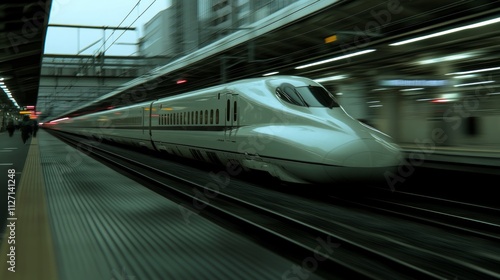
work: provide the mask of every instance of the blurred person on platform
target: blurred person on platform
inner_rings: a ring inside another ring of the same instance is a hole
[[[30,137],[33,132],[33,123],[29,116],[27,115],[26,114],[23,118],[23,119],[20,124],[21,136],[24,144],[27,140]]]
[[[35,118],[33,121],[32,119],[33,127],[33,137],[35,137],[36,139],[37,132],[39,128],[38,122]]]
[[[9,134],[10,137],[12,137],[15,130],[15,127],[14,122],[11,118],[8,122],[7,126],[7,130]]]

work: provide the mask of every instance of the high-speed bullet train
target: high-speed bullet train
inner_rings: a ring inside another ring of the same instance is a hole
[[[152,101],[63,120],[48,126],[55,129],[94,138],[113,141],[118,143],[138,146],[183,157],[224,165],[238,163],[242,168],[267,172],[285,182],[312,184],[327,184],[361,179],[384,178],[384,172],[392,170],[398,166],[401,159],[401,150],[387,135],[352,118],[336,101],[333,95],[321,85],[308,78],[292,76],[272,76],[238,81]]]

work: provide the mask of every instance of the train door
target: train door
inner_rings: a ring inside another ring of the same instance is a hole
[[[238,105],[238,94],[234,94],[229,92],[225,94],[226,98],[225,123],[225,127],[224,131],[225,137],[225,141],[234,141],[234,137],[236,133],[239,126]]]
[[[149,134],[149,137],[150,143],[154,150],[158,150],[153,140],[152,130],[153,122],[153,113],[155,110],[153,106],[156,100],[149,104],[148,112],[145,111],[144,114],[147,121],[144,122],[144,126],[147,127],[146,129],[147,134]],[[158,110],[157,114],[159,114],[160,110]]]

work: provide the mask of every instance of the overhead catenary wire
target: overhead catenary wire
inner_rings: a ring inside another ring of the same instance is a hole
[[[107,37],[99,48],[102,49],[105,45],[108,40],[113,36],[117,29],[122,27],[122,25],[126,20],[140,4],[142,0],[138,0],[138,1],[131,9],[128,13],[118,25],[116,28],[114,28],[112,33]],[[153,0],[149,6],[139,15],[136,18],[132,23],[127,26],[124,30],[107,48],[103,50],[103,56],[107,50],[113,46],[116,42],[127,30],[131,28],[134,23],[142,17],[144,13],[150,9],[152,5],[157,1]],[[68,89],[72,88],[76,82],[79,77],[74,77],[68,85],[57,91],[50,96],[56,96]],[[82,64],[82,68],[88,67],[93,57],[88,57]]]

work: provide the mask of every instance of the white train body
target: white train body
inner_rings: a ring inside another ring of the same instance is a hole
[[[321,85],[307,78],[286,76],[249,79],[184,94],[65,120],[49,127],[67,132],[139,146],[188,158],[226,165],[230,162],[236,162],[246,168],[264,171],[287,182],[328,184],[333,182],[363,179],[383,178],[385,172],[398,166],[401,159],[400,149],[388,136],[355,120],[344,111]]]

